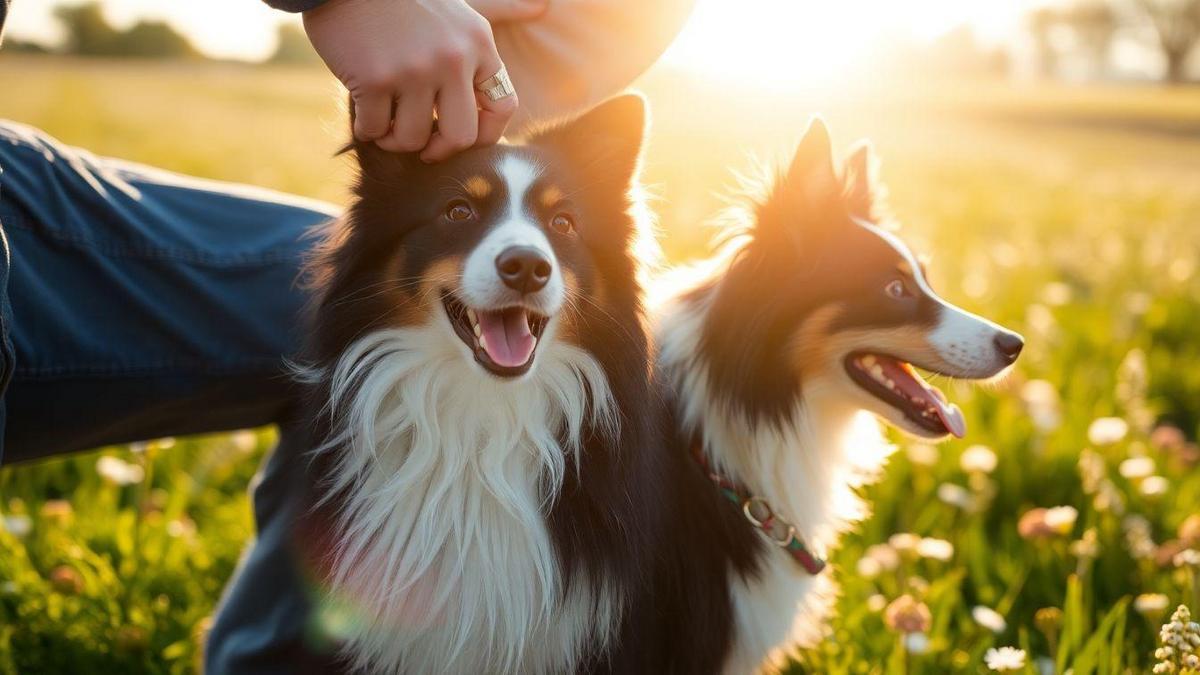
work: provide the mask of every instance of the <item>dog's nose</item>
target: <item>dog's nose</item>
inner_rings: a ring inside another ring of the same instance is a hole
[[[993,341],[997,350],[1004,359],[1010,364],[1016,361],[1024,346],[1023,338],[1018,334],[1006,331],[996,334]]]
[[[544,288],[550,278],[552,271],[551,263],[543,253],[536,248],[527,246],[513,246],[502,251],[496,259],[495,264],[500,277],[507,286],[523,294],[532,293]]]

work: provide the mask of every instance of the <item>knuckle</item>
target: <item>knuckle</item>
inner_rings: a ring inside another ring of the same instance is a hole
[[[436,53],[436,60],[445,67],[449,67],[458,68],[466,64],[468,56],[468,50],[464,45],[454,44],[450,44],[439,49]]]
[[[486,19],[480,18],[474,21],[467,27],[466,34],[473,44],[480,46],[491,46],[494,39],[490,24]]]

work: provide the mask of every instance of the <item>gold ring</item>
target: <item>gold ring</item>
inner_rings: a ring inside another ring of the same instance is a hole
[[[481,91],[490,101],[496,101],[516,94],[515,89],[509,77],[505,67],[502,66],[494,75],[475,85],[477,90]]]

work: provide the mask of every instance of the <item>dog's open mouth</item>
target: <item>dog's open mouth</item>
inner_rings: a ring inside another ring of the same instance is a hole
[[[495,309],[471,309],[447,292],[443,292],[442,298],[446,313],[456,333],[472,352],[477,362],[492,374],[502,377],[516,377],[528,372],[532,366],[538,342],[550,318],[531,311],[521,305]]]
[[[906,417],[918,427],[938,436],[950,434],[960,438],[964,436],[966,428],[961,411],[956,404],[949,403],[941,391],[926,382],[909,363],[885,355],[869,353],[856,353],[846,357],[845,368],[852,379],[869,393],[904,413]]]

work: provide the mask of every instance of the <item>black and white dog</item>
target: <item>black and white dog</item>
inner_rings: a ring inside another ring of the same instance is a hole
[[[350,669],[391,673],[555,673],[603,670],[626,672],[621,623],[647,572],[661,506],[653,500],[662,475],[650,385],[650,356],[639,291],[640,264],[631,252],[640,228],[632,192],[640,158],[646,111],[641,97],[622,95],[567,124],[547,129],[522,143],[475,149],[435,166],[361,142],[352,147],[361,170],[347,215],[329,233],[310,271],[317,290],[308,379],[321,443],[313,458],[323,482],[313,493],[314,507],[300,531],[315,572],[354,620],[342,652]]]
[[[668,541],[674,552],[657,572],[656,606],[664,619],[656,641],[672,652],[671,671],[746,673],[770,668],[796,647],[819,639],[833,588],[821,556],[865,510],[854,489],[877,473],[890,449],[880,435],[876,417],[920,438],[937,439],[966,432],[962,413],[914,370],[913,365],[951,378],[982,379],[998,375],[1013,363],[1024,345],[1018,335],[945,302],[930,287],[921,263],[888,227],[880,203],[869,146],[856,148],[838,172],[825,125],[816,119],[804,136],[789,168],[749,210],[743,235],[699,272],[700,280],[683,283],[655,310],[659,370],[673,401],[675,441],[670,453],[677,464],[692,462],[690,469],[677,468],[670,500],[677,505]]]

